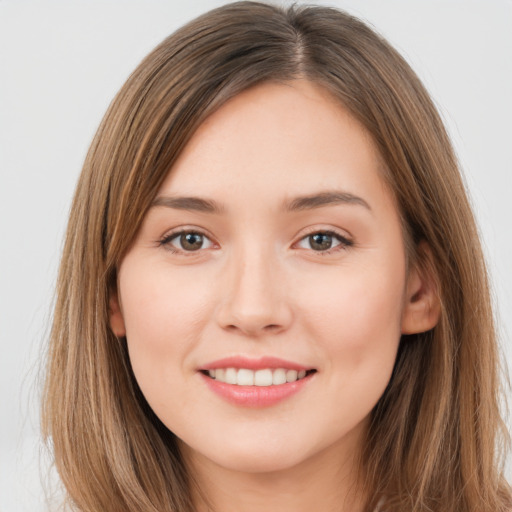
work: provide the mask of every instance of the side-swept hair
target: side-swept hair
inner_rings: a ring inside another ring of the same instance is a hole
[[[59,274],[43,406],[43,432],[53,446],[56,466],[69,497],[69,504],[83,512],[192,512],[191,491],[194,476],[187,474],[173,435],[155,417],[139,390],[130,367],[125,340],[116,338],[109,327],[109,296],[116,284],[116,270],[131,244],[158,189],[190,137],[205,118],[238,93],[264,81],[288,82],[302,77],[325,87],[371,134],[385,164],[385,177],[396,199],[402,219],[409,257],[422,265],[421,240],[428,244],[438,283],[442,311],[438,326],[426,333],[402,337],[392,379],[373,412],[361,463],[370,512],[384,495],[387,511],[504,512],[510,505],[510,492],[502,475],[499,456],[506,433],[499,412],[498,353],[486,270],[475,223],[451,145],[432,100],[410,67],[389,44],[358,19],[332,8],[295,6],[285,9],[254,2],[237,2],[206,13],[164,40],[135,70],[111,104],[91,145],[74,197]]]

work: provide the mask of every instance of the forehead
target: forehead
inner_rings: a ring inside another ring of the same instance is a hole
[[[205,121],[194,134],[164,181],[160,194],[216,197],[229,205],[239,199],[245,204],[261,205],[261,202],[282,202],[283,198],[308,194],[312,191],[335,189],[370,197],[380,193],[389,195],[384,186],[381,159],[370,136],[358,121],[322,87],[303,79],[284,84],[265,83],[252,88],[231,99]]]

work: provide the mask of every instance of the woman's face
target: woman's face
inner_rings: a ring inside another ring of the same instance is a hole
[[[234,97],[201,125],[163,183],[134,243],[119,268],[118,295],[112,299],[111,325],[118,335],[126,335],[132,368],[145,398],[162,422],[181,439],[182,449],[197,461],[239,471],[262,472],[289,468],[329,453],[348,455],[358,447],[370,413],[390,379],[403,326],[408,290],[404,244],[398,212],[382,177],[382,165],[374,145],[362,126],[322,89],[304,80],[283,84],[262,84]]]

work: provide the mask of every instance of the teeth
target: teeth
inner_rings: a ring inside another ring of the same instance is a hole
[[[286,375],[286,381],[288,382],[292,382],[296,381],[298,376],[298,372],[295,370],[287,370]]]
[[[237,384],[237,370],[234,368],[227,368],[225,372],[225,382],[229,384]]]
[[[257,370],[254,374],[254,384],[257,386],[268,386],[272,385],[272,370],[268,369],[263,369],[261,370]]]
[[[283,369],[275,369],[272,375],[272,384],[274,385],[278,385],[286,383],[286,371]]]
[[[239,385],[245,385],[250,386],[254,385],[255,376],[253,371],[246,369],[239,369],[237,373],[237,382],[235,382]]]
[[[217,369],[208,370],[209,377],[221,382],[243,386],[264,386],[279,385],[296,381],[306,377],[306,370],[286,370],[285,368],[253,370],[241,368],[240,369],[232,368],[221,368]]]

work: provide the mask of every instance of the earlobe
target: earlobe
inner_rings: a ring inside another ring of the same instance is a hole
[[[116,292],[112,292],[110,296],[109,303],[109,319],[110,327],[116,337],[120,338],[125,336],[126,332],[123,315],[120,306],[117,294]]]
[[[404,306],[402,314],[401,330],[402,334],[415,334],[428,331],[437,325],[440,315],[440,302],[437,285],[438,281],[432,258],[431,250],[425,242],[422,242],[418,248],[418,261],[416,265],[410,269],[407,282]]]

